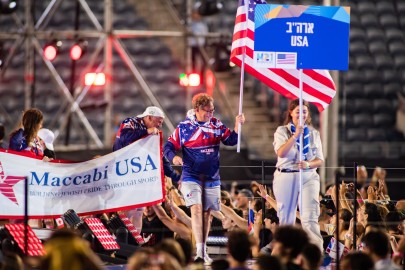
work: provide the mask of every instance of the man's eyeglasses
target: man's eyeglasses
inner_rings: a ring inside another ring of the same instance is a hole
[[[201,110],[207,113],[213,114],[215,111],[215,109],[210,110],[206,110],[202,108],[200,108]]]

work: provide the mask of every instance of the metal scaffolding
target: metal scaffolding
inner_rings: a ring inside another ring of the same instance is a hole
[[[25,51],[25,67],[24,71],[25,83],[24,87],[25,99],[24,108],[32,107],[32,90],[34,86],[34,54],[40,56],[68,107],[63,110],[59,110],[54,116],[53,122],[57,119],[61,119],[61,124],[55,132],[56,136],[67,127],[69,117],[72,113],[79,119],[96,148],[109,147],[112,129],[112,102],[111,79],[113,77],[112,58],[114,48],[130,71],[135,80],[140,84],[142,96],[152,105],[162,107],[159,101],[154,95],[138,68],[131,59],[122,41],[125,38],[154,37],[184,37],[186,33],[178,31],[120,30],[113,29],[113,22],[112,0],[104,0],[104,23],[103,27],[85,0],[77,0],[83,10],[94,26],[95,30],[47,30],[48,24],[64,0],[52,0],[36,22],[32,15],[32,11],[34,0],[24,0],[24,19],[15,14],[11,14],[18,27],[18,31],[0,32],[0,40],[13,40],[13,44],[0,72],[0,81],[4,75],[12,59],[21,46]],[[73,39],[74,37],[87,38],[97,38],[96,49],[91,53],[90,60],[84,69],[88,69],[95,64],[97,56],[104,50],[103,64],[98,65],[96,71],[104,71],[107,76],[104,92],[104,98],[107,103],[104,118],[104,141],[101,140],[81,109],[80,104],[90,88],[75,83],[74,89],[69,89],[52,63],[43,56],[41,42],[42,40],[57,39]],[[164,121],[169,130],[174,130],[174,126],[170,119],[166,117]],[[2,108],[8,118],[7,111]]]

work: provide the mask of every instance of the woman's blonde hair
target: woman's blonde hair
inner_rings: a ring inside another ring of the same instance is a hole
[[[78,270],[102,270],[102,262],[91,249],[89,243],[84,240],[70,231],[66,230],[62,230],[60,231],[56,231],[45,244],[45,254],[42,259],[40,269],[45,270],[69,270],[73,269]]]
[[[150,269],[171,270],[179,270],[183,269],[179,262],[166,252],[160,251],[156,251],[150,248],[141,248],[136,251],[129,259],[127,269],[130,270],[145,270]]]

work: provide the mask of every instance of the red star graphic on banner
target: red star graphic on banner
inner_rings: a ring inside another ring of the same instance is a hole
[[[18,204],[13,188],[14,185],[21,181],[25,179],[25,177],[21,176],[5,176],[3,168],[1,162],[0,163],[0,193],[2,194],[9,199],[9,200],[18,205]]]

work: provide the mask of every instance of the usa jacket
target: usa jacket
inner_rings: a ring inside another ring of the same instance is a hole
[[[24,129],[20,128],[19,130],[13,133],[10,139],[9,145],[9,149],[16,151],[23,152],[36,157],[39,156],[39,157],[43,157],[43,150],[38,138],[35,137],[31,143],[29,145],[24,134]]]
[[[220,143],[231,146],[237,143],[238,136],[236,132],[229,129],[219,120],[213,117],[209,122],[202,123],[197,121],[194,110],[190,110],[187,114],[186,119],[179,124],[164,146],[164,154],[171,162],[178,151],[182,149],[183,162],[182,181],[192,181],[201,184],[204,180],[204,186],[211,187],[220,185],[219,164],[219,153]]]

